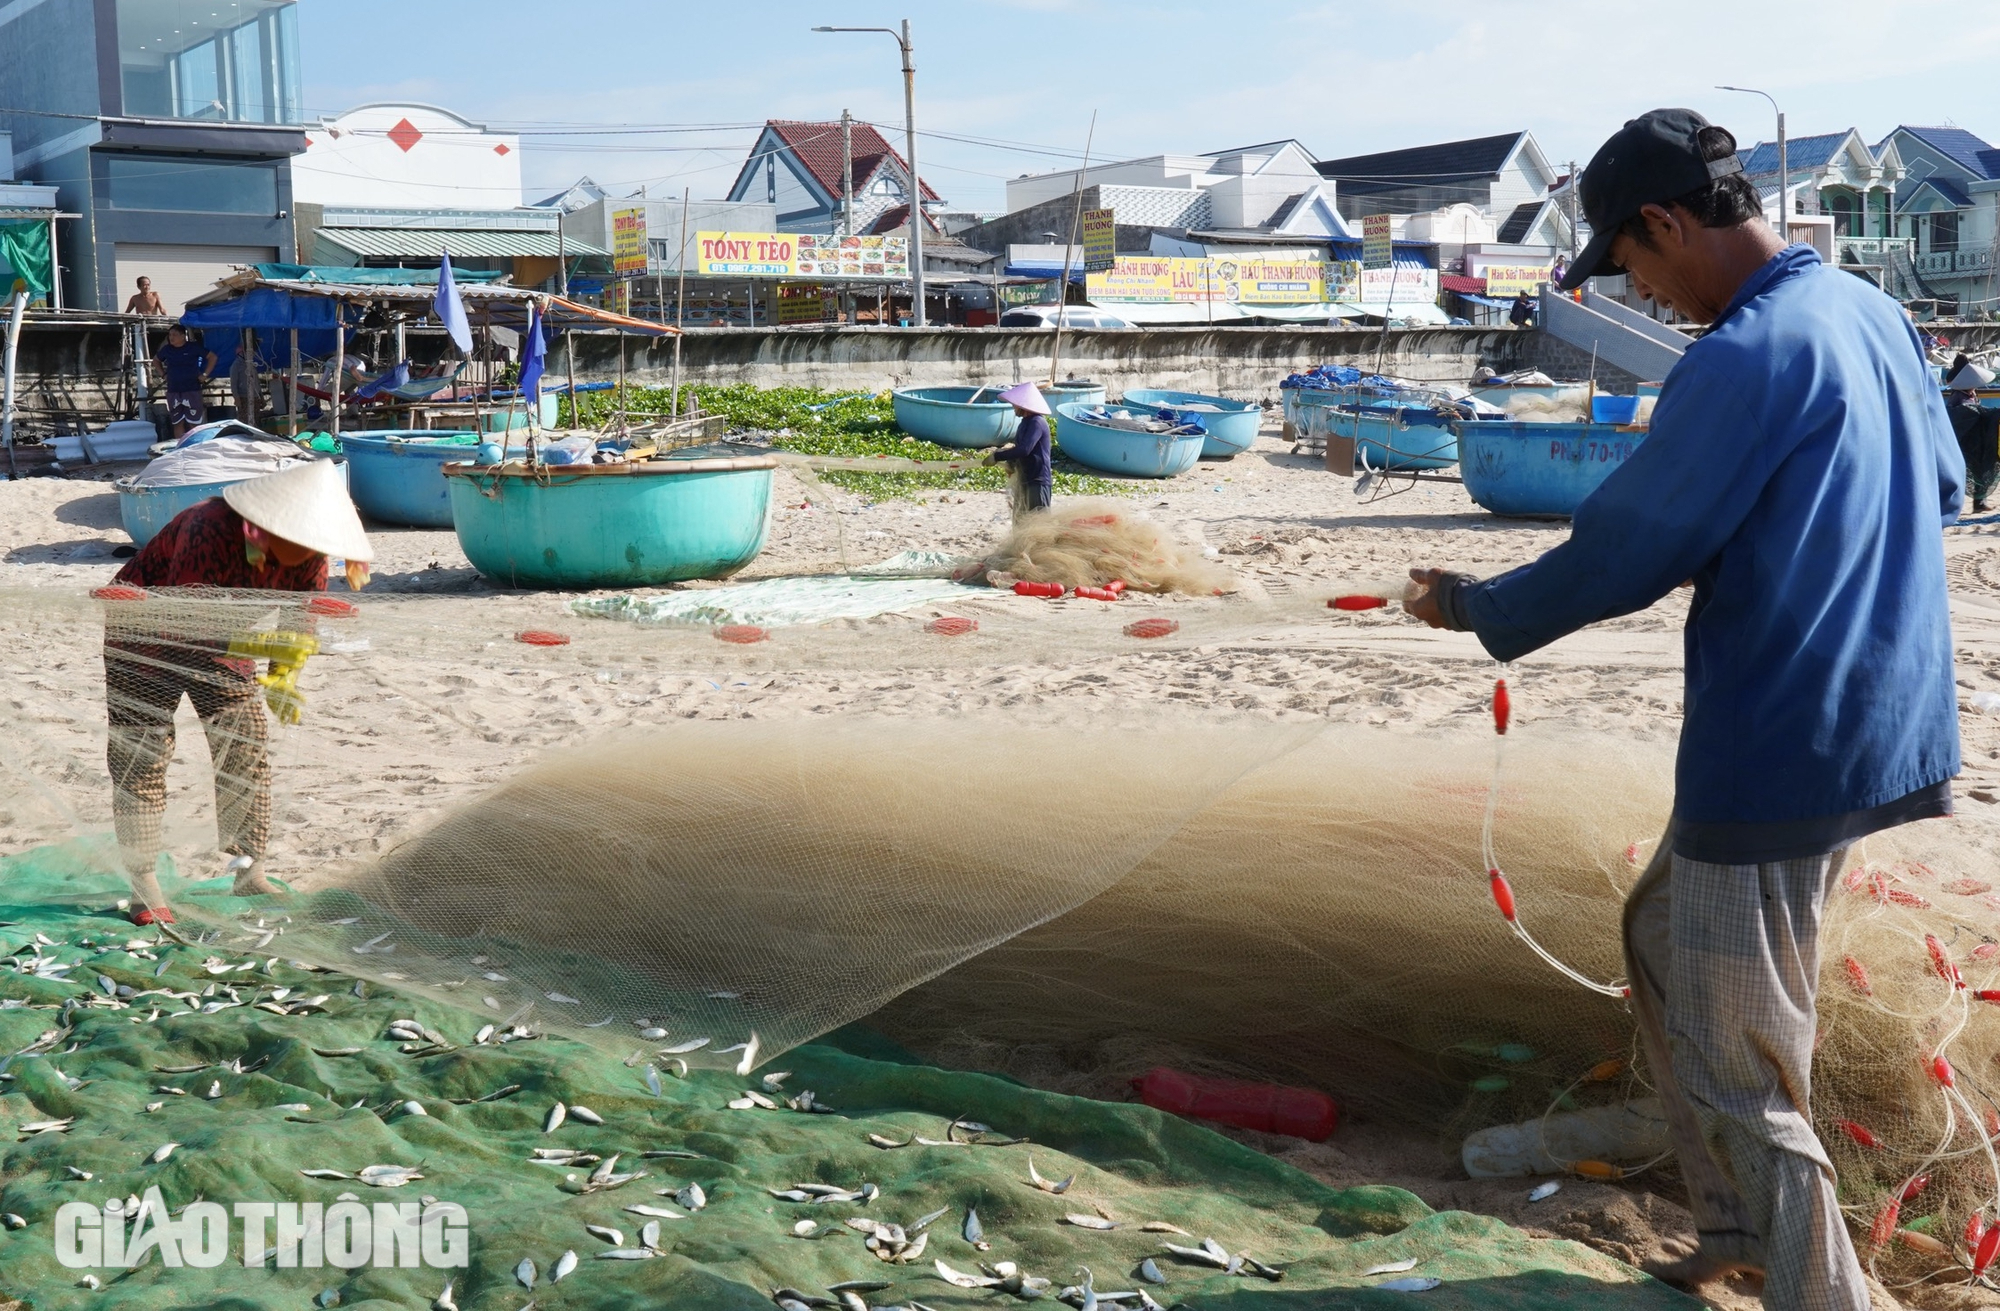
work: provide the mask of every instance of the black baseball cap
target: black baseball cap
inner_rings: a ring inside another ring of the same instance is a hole
[[[1742,172],[1742,165],[1734,150],[1719,160],[1705,161],[1699,141],[1700,130],[1713,126],[1703,115],[1685,108],[1656,109],[1625,123],[1597,152],[1577,182],[1582,211],[1593,232],[1592,239],[1569,268],[1560,285],[1563,290],[1574,290],[1591,277],[1619,275],[1625,271],[1609,258],[1609,249],[1620,225],[1648,204],[1664,204],[1720,178]]]

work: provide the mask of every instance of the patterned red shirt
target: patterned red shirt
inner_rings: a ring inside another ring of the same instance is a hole
[[[219,497],[206,500],[178,514],[117,573],[115,581],[148,589],[216,589],[289,593],[324,593],[329,561],[319,553],[297,566],[285,566],[267,554],[265,566],[254,569],[248,562],[243,519]],[[218,665],[246,679],[254,672],[253,662],[223,658],[232,631],[262,625],[240,604],[202,605],[183,592],[170,598],[175,604],[164,612],[150,605],[122,614],[119,607],[133,603],[112,601],[107,612],[106,646],[122,653],[120,665],[134,673],[180,669],[194,675]],[[312,615],[300,604],[281,606],[280,628],[308,632],[317,630]]]
[[[219,497],[203,501],[178,515],[117,573],[116,581],[142,587],[210,587],[298,592],[326,590],[328,568],[327,557],[316,554],[300,565],[288,568],[269,555],[263,568],[253,569],[248,563],[242,518]]]

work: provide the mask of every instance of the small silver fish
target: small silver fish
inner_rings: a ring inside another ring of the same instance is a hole
[[[157,1164],[165,1162],[181,1144],[174,1142],[168,1142],[153,1151],[150,1156],[151,1163]]]
[[[759,1036],[753,1031],[743,1049],[743,1054],[734,1070],[738,1077],[747,1076],[756,1065],[760,1046]]]
[[[65,1168],[70,1176],[81,1181],[89,1181],[94,1177],[93,1173],[74,1166],[66,1166]]]
[[[712,1039],[707,1037],[703,1037],[685,1041],[681,1043],[661,1049],[661,1055],[683,1055],[709,1045]]]
[[[690,1183],[674,1195],[674,1201],[691,1211],[698,1211],[707,1205],[706,1195],[698,1183]]]
[[[431,1305],[432,1311],[460,1311],[453,1298],[453,1282],[448,1280],[443,1290]]]
[[[579,1263],[577,1255],[573,1250],[566,1250],[556,1263],[550,1274],[550,1284],[558,1283],[574,1271]]]
[[[586,1107],[578,1105],[569,1105],[568,1110],[569,1117],[587,1124],[602,1126],[605,1122],[602,1116]]]
[[[579,999],[555,992],[546,992],[546,997],[550,1000],[559,1004],[576,1005],[582,1004]]]
[[[532,1258],[523,1258],[514,1269],[515,1278],[526,1288],[533,1289],[537,1278],[537,1268]]]
[[[219,1081],[213,1081],[205,1096],[208,1100],[218,1100],[223,1096],[222,1087]]]
[[[968,1289],[999,1287],[1003,1282],[1003,1278],[968,1274],[955,1269],[939,1259],[934,1261],[934,1266],[940,1278],[957,1287]]]
[[[933,1223],[947,1214],[951,1208],[947,1207],[936,1210],[921,1217],[906,1227],[906,1232],[913,1235],[923,1232]]]
[[[985,1241],[983,1230],[976,1209],[968,1208],[962,1230],[963,1238],[978,1250],[983,1251],[990,1250],[990,1244]]]
[[[794,1236],[805,1238],[815,1238],[819,1236],[819,1226],[817,1222],[810,1220],[802,1220],[795,1223],[792,1230]]]
[[[1527,1195],[1527,1201],[1532,1203],[1544,1200],[1554,1195],[1561,1189],[1560,1181],[1548,1181],[1533,1188]]]
[[[640,1234],[640,1245],[649,1249],[658,1249],[660,1244],[661,1228],[659,1220],[655,1219],[647,1222],[642,1228]]]
[[[668,1034],[668,1030],[658,1026],[653,1026],[642,1029],[639,1035],[642,1039],[649,1041],[657,1041],[665,1038]]]
[[[1135,1273],[1138,1278],[1146,1282],[1161,1286],[1167,1282],[1166,1278],[1152,1258],[1148,1257],[1142,1260],[1137,1267]]]
[[[552,1133],[565,1122],[568,1112],[567,1107],[562,1102],[556,1102],[546,1116],[543,1132],[547,1134]]]
[[[359,1171],[355,1178],[370,1186],[388,1188],[399,1187],[424,1176],[412,1167],[388,1165],[371,1165]]]
[[[1119,1223],[1100,1216],[1070,1212],[1063,1217],[1065,1223],[1077,1227],[1103,1231],[1113,1230],[1120,1227]]]
[[[585,1224],[586,1231],[592,1235],[614,1246],[623,1246],[625,1241],[622,1231],[614,1228],[592,1224]]]
[[[475,1045],[483,1045],[492,1037],[496,1030],[496,1026],[489,1023],[480,1028],[474,1038]]]
[[[1170,1243],[1163,1243],[1164,1249],[1170,1254],[1200,1264],[1226,1269],[1228,1264],[1227,1257],[1218,1258],[1216,1254],[1203,1247],[1187,1247]]]
[[[339,1179],[344,1180],[351,1179],[353,1176],[345,1172],[326,1168],[301,1170],[299,1173],[304,1177],[320,1179]]]
[[[883,1135],[871,1132],[867,1136],[870,1144],[880,1149],[887,1150],[899,1149],[913,1144],[914,1138],[900,1142],[894,1140]]]
[[[78,1286],[93,1291],[98,1290],[101,1286],[101,1282],[97,1276],[87,1274],[78,1281]]]
[[[665,1208],[642,1205],[631,1205],[623,1208],[626,1212],[643,1216],[677,1220],[687,1218],[684,1214]]]
[[[645,1248],[627,1249],[621,1248],[602,1251],[595,1254],[597,1259],[637,1260],[642,1259],[651,1259],[662,1254],[654,1249]]]
[[[660,1075],[656,1066],[649,1064],[645,1067],[645,1082],[651,1094],[656,1098],[662,1095],[663,1089]]]
[[[409,1100],[402,1103],[400,1109],[404,1115],[428,1117],[428,1113],[420,1103],[414,1100]]]
[[[1439,1287],[1443,1280],[1436,1277],[1424,1276],[1416,1276],[1388,1281],[1374,1286],[1382,1290],[1402,1292],[1425,1292]]]
[[[28,1223],[24,1218],[17,1214],[9,1212],[0,1214],[0,1223],[10,1230],[19,1230],[25,1228]]]
[[[312,1049],[316,1055],[329,1058],[350,1056],[358,1054],[364,1049],[357,1047],[324,1049],[318,1048]]]
[[[1398,1274],[1414,1269],[1419,1262],[1419,1258],[1409,1258],[1403,1260],[1375,1265],[1362,1272],[1362,1277],[1371,1277],[1386,1274]]]
[[[1028,1161],[1029,1182],[1036,1188],[1049,1193],[1058,1195],[1066,1192],[1076,1179],[1074,1174],[1055,1184],[1039,1175],[1031,1156]]]
[[[1170,1233],[1188,1237],[1193,1237],[1188,1231],[1170,1223],[1161,1221],[1150,1221],[1141,1226],[1142,1232],[1153,1233]]]

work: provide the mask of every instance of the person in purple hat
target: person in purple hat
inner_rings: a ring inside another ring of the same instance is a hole
[[[1052,500],[1052,459],[1051,436],[1047,418],[1050,411],[1046,400],[1033,382],[1022,382],[1002,392],[999,399],[1011,403],[1019,420],[1014,438],[990,453],[984,462],[1006,464],[1013,515],[1017,520],[1028,513],[1048,509]]]
[[[1966,469],[1917,333],[1894,299],[1774,233],[1728,133],[1688,109],[1661,109],[1628,122],[1593,158],[1578,187],[1593,237],[1559,284],[1572,291],[1594,276],[1628,274],[1636,291],[1709,328],[1668,373],[1645,442],[1576,509],[1569,539],[1532,562],[1487,580],[1433,568],[1412,571],[1426,589],[1408,609],[1434,627],[1472,632],[1493,657],[1509,662],[1587,625],[1637,612],[1690,584],[1683,719],[1671,818],[1654,858],[1625,901],[1624,933],[1630,1004],[1688,1190],[1699,1246],[1647,1267],[1662,1278],[1694,1286],[1736,1273],[1762,1277],[1769,1311],[1868,1311],[1871,1296],[1836,1195],[1833,1163],[1812,1126],[1810,1099],[1824,902],[1851,846],[1870,833],[1951,813],[1960,746],[1942,531],[1961,511]]]

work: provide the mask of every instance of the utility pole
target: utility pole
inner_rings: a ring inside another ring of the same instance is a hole
[[[914,110],[914,64],[910,21],[904,18],[899,28],[818,26],[811,29],[816,32],[883,32],[897,40],[901,52],[904,81],[906,118],[906,153],[910,231],[910,255],[913,289],[913,326],[924,327],[927,323],[923,255],[923,217]]]
[[[845,238],[854,236],[853,209],[854,184],[853,173],[852,128],[853,119],[850,111],[844,108],[842,113],[843,183],[841,235]],[[841,302],[843,323],[853,324],[856,316],[852,291],[843,287]]]
[[[1785,115],[1769,93],[1758,89],[1719,85],[1715,89],[1763,96],[1771,105],[1776,116],[1776,135],[1778,178],[1775,230],[1781,241],[1789,242],[1788,223],[1790,201],[1788,193],[1789,177]]]

